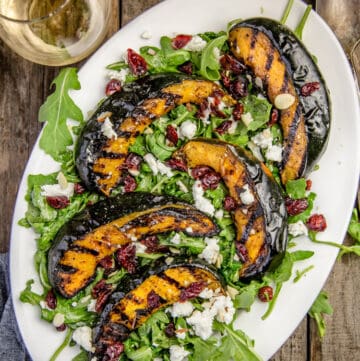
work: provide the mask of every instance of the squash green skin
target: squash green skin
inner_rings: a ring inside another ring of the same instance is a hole
[[[282,55],[288,71],[292,78],[302,106],[305,119],[305,124],[308,138],[307,155],[307,161],[304,174],[308,174],[312,170],[322,155],[326,148],[330,132],[331,116],[331,103],[328,89],[324,79],[313,57],[309,52],[304,45],[288,27],[274,20],[265,18],[252,18],[235,24],[232,29],[244,26],[263,32],[271,39],[274,45]],[[320,88],[308,96],[303,96],[301,93],[302,86],[311,82],[319,82]]]
[[[225,283],[223,279],[214,266],[208,264],[200,259],[187,259],[182,257],[178,257],[173,260],[171,264],[167,264],[160,260],[155,261],[150,267],[145,267],[135,275],[125,276],[115,292],[111,296],[100,316],[99,320],[93,330],[93,343],[96,349],[95,356],[102,357],[107,345],[118,342],[124,342],[132,331],[142,324],[154,313],[159,309],[162,309],[170,304],[163,305],[158,308],[153,310],[139,308],[137,311],[139,317],[146,317],[141,322],[137,322],[130,327],[127,327],[128,320],[125,316],[121,321],[117,322],[111,321],[112,316],[115,312],[117,307],[119,311],[119,306],[121,302],[126,304],[127,300],[131,299],[130,295],[131,291],[141,288],[144,283],[149,277],[156,276],[160,277],[167,271],[172,269],[183,268],[187,269],[194,274],[198,273],[199,271],[208,275],[208,278],[212,280],[210,287],[214,289],[218,289],[220,293],[224,293]],[[184,288],[175,283],[180,290]],[[164,280],[170,280],[166,276]]]
[[[49,281],[55,290],[67,298],[71,298],[93,280],[98,262],[103,257],[114,253],[118,247],[131,241],[127,235],[132,230],[140,229],[136,237],[143,237],[155,227],[159,227],[161,233],[173,230],[182,231],[192,236],[210,236],[218,233],[218,228],[211,219],[193,207],[172,197],[136,192],[122,195],[101,201],[85,209],[62,227],[54,238],[53,244],[48,253],[48,273]],[[112,229],[98,233],[99,237],[93,235],[104,227],[118,221],[119,227],[115,234]],[[155,225],[150,225],[151,221],[159,217]],[[71,261],[72,257],[76,257],[75,262]],[[190,223],[192,227],[187,227]]]

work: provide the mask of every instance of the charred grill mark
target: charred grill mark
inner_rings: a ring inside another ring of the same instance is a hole
[[[161,92],[159,98],[164,99],[166,100],[165,105],[168,106],[175,106],[175,105],[179,99],[180,100],[182,97],[179,95],[166,92]]]
[[[259,217],[263,216],[263,210],[259,203],[256,209],[255,209],[249,218],[248,222],[245,227],[245,229],[242,235],[241,236],[240,243],[241,243],[245,244],[251,233],[251,231],[253,228],[254,223]]]
[[[163,272],[162,272],[157,275],[157,276],[171,285],[175,286],[178,289],[182,288],[181,287],[179,283],[174,279],[168,276]]]
[[[257,39],[258,33],[259,31],[256,29],[252,29],[251,33],[250,48],[250,49],[254,49],[257,43]]]
[[[79,269],[70,266],[59,263],[58,266],[57,272],[58,274],[60,273],[73,274],[77,272],[78,270]]]
[[[99,252],[94,249],[92,249],[81,246],[75,244],[71,244],[69,247],[69,250],[72,250],[78,253],[89,254],[90,254],[96,257],[99,255]]]
[[[266,63],[265,65],[265,69],[267,72],[271,69],[274,57],[275,48],[273,47],[274,46],[270,47],[267,57]]]
[[[282,169],[284,169],[289,159],[293,145],[300,122],[301,117],[302,113],[301,106],[300,103],[297,108],[291,124],[289,128],[288,134],[286,139],[284,139],[286,146],[284,147],[283,154],[282,165]]]
[[[289,84],[290,80],[288,76],[285,73],[283,80],[283,82],[281,88],[280,93],[284,93],[288,91],[289,89]]]

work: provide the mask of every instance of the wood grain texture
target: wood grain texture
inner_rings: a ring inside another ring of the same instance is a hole
[[[0,210],[0,252],[6,251],[8,247],[12,214],[17,190],[27,160],[41,128],[37,120],[38,109],[50,92],[50,85],[53,79],[59,73],[59,68],[49,67],[33,64],[19,57],[0,41],[0,83],[2,87],[0,99],[0,192],[2,196]],[[272,357],[271,361],[341,361],[349,359],[360,360],[360,315],[359,311],[360,295],[358,288],[360,284],[360,258],[352,255],[343,257],[341,261],[337,262],[325,286],[325,290],[329,295],[330,301],[334,308],[334,315],[326,316],[327,326],[327,333],[324,339],[320,341],[314,321],[305,317],[294,333],[276,354]],[[109,29],[108,37],[135,17],[162,0],[112,0],[113,14]],[[85,61],[74,65],[81,66]],[[271,342],[271,334],[268,341]]]

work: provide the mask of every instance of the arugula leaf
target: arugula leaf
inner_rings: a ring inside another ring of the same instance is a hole
[[[358,210],[355,208],[352,213],[352,214],[348,229],[348,233],[356,242],[360,244],[360,225],[358,213]]]
[[[325,322],[324,315],[325,314],[331,315],[333,313],[333,309],[328,300],[328,295],[323,291],[321,291],[312,306],[308,313],[311,318],[315,319],[318,329],[319,336],[322,338],[324,337],[326,330],[326,326]]]
[[[249,94],[242,102],[244,106],[244,113],[250,113],[253,119],[247,127],[247,130],[255,131],[263,126],[267,123],[269,119],[272,106],[267,99],[258,98],[255,94]]]
[[[232,325],[228,325],[214,321],[214,329],[226,334],[221,340],[221,345],[217,349],[217,354],[209,360],[218,361],[226,361],[230,360],[239,361],[261,361],[260,357],[257,355],[253,349],[254,344],[252,340],[242,331],[233,329]]]
[[[80,89],[80,84],[77,75],[77,68],[63,68],[51,84],[56,86],[55,92],[51,94],[40,108],[38,118],[39,122],[46,122],[45,126],[42,133],[39,144],[41,148],[55,160],[59,160],[60,154],[66,151],[68,146],[73,145],[73,138],[67,124],[67,119],[71,119],[80,123],[83,121],[83,115],[79,107],[72,100],[68,93],[71,89],[78,90]]]
[[[239,294],[235,296],[234,302],[234,306],[238,309],[245,309],[248,313],[250,310],[251,306],[254,302],[257,296],[259,290],[263,285],[263,283],[256,281],[253,280],[249,285],[242,287]]]
[[[84,351],[86,350],[80,350],[82,351],[71,360],[72,361],[88,361],[89,359],[88,352]]]
[[[306,181],[303,177],[299,179],[295,180],[290,180],[286,183],[285,188],[286,186],[286,193],[293,199],[298,199],[305,198],[306,196]]]
[[[303,33],[303,32],[305,25],[305,24],[312,9],[312,5],[308,5],[303,16],[300,21],[298,25],[294,31],[294,33],[301,41]]]
[[[70,342],[72,337],[73,331],[70,329],[68,329],[64,340],[61,344],[56,350],[52,356],[49,361],[55,361],[58,357],[60,354],[66,347]]]
[[[294,0],[289,0],[286,7],[284,12],[280,20],[280,22],[281,24],[285,24],[292,8],[293,6]]]

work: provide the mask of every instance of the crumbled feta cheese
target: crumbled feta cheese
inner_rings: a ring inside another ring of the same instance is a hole
[[[175,331],[176,337],[183,340],[185,339],[187,330],[185,329],[182,328],[178,329]]]
[[[246,112],[248,113],[245,113],[241,115],[241,119],[245,126],[248,127],[253,120],[253,118],[251,114],[252,113]]]
[[[275,97],[274,102],[275,107],[280,110],[288,109],[291,105],[292,106],[295,101],[295,97],[291,94],[285,93],[281,94],[279,94]]]
[[[196,124],[189,120],[186,120],[180,125],[178,134],[179,134],[180,139],[186,139],[184,138],[191,139],[195,136],[197,128]]]
[[[235,307],[234,309],[233,303],[230,297],[231,296],[224,296],[222,295],[215,298],[215,302],[211,308],[216,310],[216,317],[217,321],[224,323],[229,324],[232,322],[235,312]]]
[[[74,301],[74,302],[71,303],[72,308],[73,307],[77,307],[78,303]]]
[[[206,246],[203,250],[199,255],[199,257],[205,259],[208,263],[213,264],[215,264],[217,260],[220,250],[220,248],[218,244],[218,239],[214,237],[215,238],[211,238],[207,237],[205,239]]]
[[[186,317],[191,315],[194,309],[194,307],[191,302],[187,301],[185,302],[175,302],[170,309],[170,314],[171,312],[172,317]]]
[[[54,326],[55,327],[59,327],[63,325],[65,321],[65,318],[64,314],[60,313],[56,313],[52,321],[52,323]]]
[[[224,215],[224,213],[222,209],[218,209],[215,213],[215,215],[214,213],[215,218],[220,219],[222,219]]]
[[[91,299],[91,300],[88,305],[87,308],[88,311],[91,312],[96,312],[96,306],[97,300],[95,299]]]
[[[172,170],[160,161],[155,158],[153,154],[149,153],[147,153],[143,158],[147,163],[155,176],[159,173],[163,175],[167,175],[170,179],[173,175],[173,174]]]
[[[109,139],[113,139],[111,138],[117,139],[117,133],[114,131],[112,122],[111,122],[109,118],[107,117],[104,121],[101,127],[101,132]]]
[[[204,288],[206,289],[203,289],[201,293],[200,292],[199,297],[205,299],[209,299],[213,297],[214,295],[214,291],[208,288]]]
[[[264,160],[264,159],[261,152],[260,147],[255,144],[254,142],[250,141],[248,142],[248,146],[252,153],[259,161],[263,162]]]
[[[207,44],[207,42],[197,35],[196,35],[192,37],[192,38],[183,48],[184,50],[193,51],[200,51],[204,49]]]
[[[240,195],[240,198],[243,204],[248,205],[254,202],[255,199],[253,194],[249,188],[249,185],[247,184],[242,187]]]
[[[191,353],[187,352],[183,346],[176,345],[172,345],[169,350],[170,352],[170,361],[186,361],[188,360],[187,356]]]
[[[94,357],[90,360],[93,361],[98,361],[97,357]],[[155,360],[154,359],[154,361],[155,361]],[[162,360],[161,359],[161,361],[162,361]]]
[[[185,231],[187,231],[185,232],[189,234],[193,233],[193,228],[191,227],[186,227]]]
[[[227,131],[228,134],[234,134],[236,132],[238,124],[238,122],[234,121],[233,120],[230,126]]]
[[[265,157],[269,160],[279,162],[281,162],[282,158],[282,147],[278,145],[272,145],[266,150]]]
[[[211,202],[211,201],[204,197],[204,191],[202,187],[201,183],[198,179],[194,184],[192,188],[193,197],[195,202],[195,207],[204,212],[212,216],[214,215],[215,211],[215,209]]]
[[[42,309],[52,310],[48,307],[48,306],[46,302],[42,300],[39,304]]]
[[[294,237],[305,235],[305,236],[308,235],[308,230],[306,226],[303,222],[299,220],[298,222],[292,223],[289,224],[288,227],[289,234],[293,236]]]
[[[81,326],[75,330],[72,336],[72,339],[79,345],[89,352],[93,352],[96,350],[95,349],[92,345],[92,331],[90,327],[86,326]]]
[[[118,70],[108,70],[106,74],[108,78],[113,79],[119,80],[121,84],[124,84],[126,82],[126,78],[129,73],[129,69],[125,68]]]
[[[172,257],[166,257],[165,259],[165,263],[168,265],[172,264],[172,263],[174,260],[174,258]]]
[[[150,39],[152,38],[152,34],[147,30],[146,30],[141,34],[141,38],[144,39]]]
[[[188,191],[188,189],[184,183],[180,180],[176,181],[176,183],[181,191],[185,193],[189,192]]]
[[[256,145],[263,149],[270,147],[272,144],[273,138],[271,132],[269,128],[266,128],[261,132],[257,134],[253,137],[251,139],[252,142]]]
[[[181,238],[179,234],[177,232],[170,240],[170,242],[177,245],[180,244],[181,240]]]
[[[47,197],[55,197],[64,196],[68,198],[70,198],[74,193],[74,183],[71,183],[69,181],[66,188],[62,188],[59,184],[45,185],[41,186],[41,195]]]
[[[153,361],[163,361],[163,359],[158,357],[156,357],[156,359],[155,357]]]
[[[146,253],[147,248],[148,247],[140,242],[134,242],[136,250],[136,253]]]
[[[205,340],[207,339],[213,334],[212,327],[214,316],[209,308],[205,308],[204,311],[195,310],[191,316],[187,318],[187,323],[192,326],[195,334]]]

